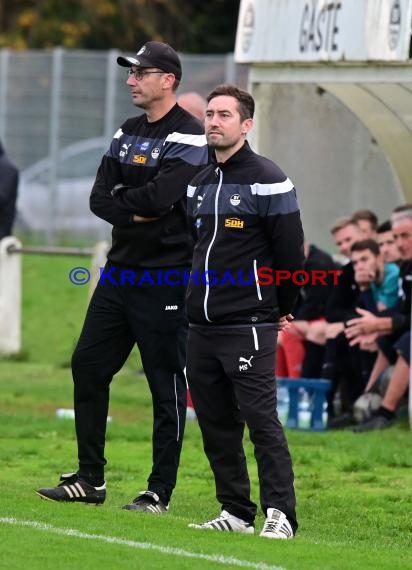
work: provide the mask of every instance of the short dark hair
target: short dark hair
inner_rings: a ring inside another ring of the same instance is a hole
[[[353,213],[352,215],[352,219],[353,219],[355,223],[360,220],[362,220],[369,221],[373,229],[376,230],[378,223],[378,218],[376,214],[372,211],[367,209],[362,209],[364,210],[359,210]]]
[[[391,222],[390,220],[386,220],[379,225],[376,230],[378,234],[386,233],[387,232],[392,231],[392,227]]]
[[[351,252],[369,250],[377,257],[380,253],[380,249],[379,245],[375,240],[371,239],[367,239],[365,240],[361,240],[354,243],[351,247]]]
[[[412,210],[412,203],[407,203],[394,208],[394,209],[392,213],[396,213],[403,212],[407,211]]]
[[[409,203],[402,205],[395,208],[392,213],[391,217],[391,221],[392,225],[393,225],[400,221],[407,220],[412,220],[412,204]]]
[[[219,85],[210,92],[206,99],[208,103],[214,98],[220,96],[230,96],[236,99],[238,103],[238,110],[242,121],[243,121],[254,116],[255,104],[253,97],[247,92],[234,85],[228,84]]]

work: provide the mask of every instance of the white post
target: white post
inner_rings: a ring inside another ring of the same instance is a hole
[[[8,87],[9,85],[8,80],[10,53],[11,52],[7,49],[4,48],[0,50],[0,140],[5,141],[6,139],[7,118],[8,116],[7,110],[8,100],[7,93],[8,95]]]
[[[47,224],[47,241],[48,245],[55,245],[56,224],[58,197],[59,143],[59,135],[61,123],[60,120],[62,81],[63,57],[64,52],[63,48],[58,47],[53,49],[52,82],[51,88],[50,117],[49,158],[50,156],[49,185],[48,215]]]
[[[8,249],[11,245],[17,248],[21,248],[21,244],[17,238],[10,236],[0,240],[0,354],[14,354],[19,352],[21,348],[21,255],[17,253],[9,253]]]

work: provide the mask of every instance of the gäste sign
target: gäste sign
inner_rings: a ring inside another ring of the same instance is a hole
[[[403,61],[408,59],[411,36],[412,0],[241,0],[238,23],[235,51],[235,60],[240,63],[261,62],[305,61]]]

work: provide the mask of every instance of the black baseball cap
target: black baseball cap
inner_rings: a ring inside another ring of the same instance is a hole
[[[129,57],[119,56],[117,59],[117,63],[123,67],[129,67],[134,66],[146,68],[153,67],[160,69],[168,73],[173,73],[178,80],[180,80],[182,75],[181,63],[177,52],[169,45],[165,43],[154,41],[150,41],[145,43],[141,49],[137,52],[136,57]]]

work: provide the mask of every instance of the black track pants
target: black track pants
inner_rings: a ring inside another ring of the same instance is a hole
[[[186,327],[184,313],[185,288],[180,285],[115,285],[107,281],[97,286],[89,306],[80,338],[72,358],[76,427],[78,446],[79,474],[90,478],[103,478],[106,461],[104,454],[110,383],[113,377],[123,366],[135,343],[140,350],[143,366],[152,395],[154,419],[153,428],[153,462],[152,471],[148,479],[148,488],[158,493],[162,500],[167,503],[175,486],[186,417],[186,383],[184,373]]]
[[[274,327],[189,327],[187,355],[187,376],[204,443],[204,448],[215,477],[216,495],[223,508],[232,514],[250,522],[254,520],[257,508],[250,498],[250,484],[242,441],[246,421],[248,426],[258,468],[261,507],[264,512],[270,507],[275,507],[286,514],[295,531],[297,527],[295,508],[294,478],[291,459],[282,426],[279,421],[276,409],[276,389],[274,371],[277,333]]]

